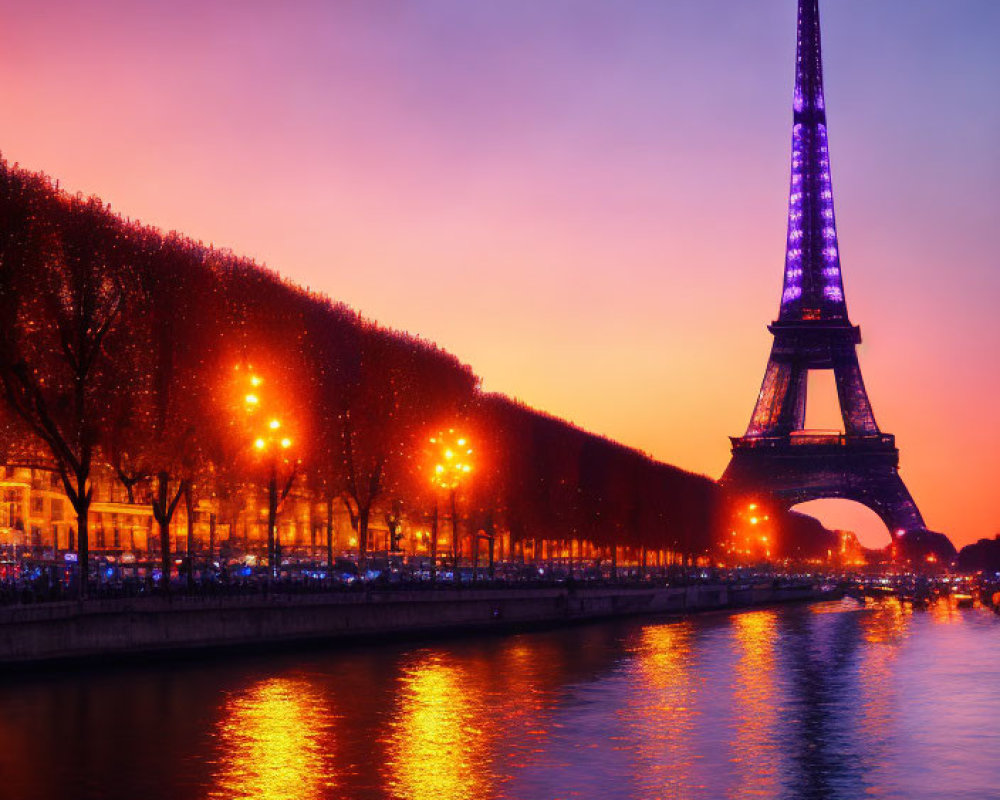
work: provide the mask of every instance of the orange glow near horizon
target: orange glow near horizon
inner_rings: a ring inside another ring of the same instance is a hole
[[[97,6],[54,0],[43,15],[29,2],[5,7],[0,69],[4,158],[57,177],[68,190],[97,194],[125,215],[242,253],[391,327],[430,339],[473,366],[485,386],[688,470],[718,478],[729,459],[729,438],[745,430],[772,341],[765,325],[777,314],[785,232],[795,28],[789,3],[728,4],[726,26],[708,3],[566,4],[380,3],[183,4],[183,13],[165,15],[153,5],[111,1]],[[1000,213],[995,185],[999,104],[968,103],[994,93],[1000,65],[981,3],[943,4],[932,15],[893,5],[907,26],[885,25],[886,3],[825,4],[822,18],[833,172],[848,308],[864,335],[860,362],[879,425],[898,438],[903,476],[929,525],[962,545],[1000,530],[994,487],[1000,468],[1000,428],[994,410],[1000,375],[992,366],[1000,333],[993,227]],[[879,521],[859,512],[846,523],[834,502],[813,507],[829,527],[856,529],[865,545],[882,547],[889,537]],[[884,38],[870,31],[884,31],[903,70],[884,70]],[[926,59],[927,40],[936,41],[940,58]]]

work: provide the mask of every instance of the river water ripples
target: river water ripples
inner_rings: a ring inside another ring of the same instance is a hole
[[[945,602],[917,612],[893,600],[865,607],[845,601],[658,621],[615,622],[555,631],[401,646],[389,644],[205,662],[90,669],[81,673],[6,677],[0,689],[0,798],[66,798],[317,800],[356,798],[375,800],[553,800],[564,798],[703,798],[1000,799],[1000,618],[984,609],[959,610]]]

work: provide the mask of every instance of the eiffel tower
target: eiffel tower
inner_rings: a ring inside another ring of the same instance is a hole
[[[767,495],[786,508],[805,501],[824,498],[843,498],[856,501],[875,511],[893,533],[925,529],[923,518],[898,473],[899,456],[894,437],[879,430],[862,378],[855,347],[861,342],[860,328],[850,322],[845,300],[834,210],[822,72],[818,0],[799,0],[790,187],[784,278],[778,319],[767,326],[774,338],[761,389],[746,434],[732,438],[732,457],[720,483],[742,493]],[[810,370],[833,370],[845,432],[835,433],[804,431],[808,374]]]

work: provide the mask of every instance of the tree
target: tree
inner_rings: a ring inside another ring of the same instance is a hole
[[[455,416],[462,406],[470,402],[477,382],[470,370],[442,352],[411,339],[389,334],[373,325],[363,328],[357,352],[349,354],[343,373],[345,405],[340,417],[344,464],[343,498],[358,536],[359,557],[364,560],[368,547],[369,524],[374,504],[391,493],[408,472],[410,455],[423,446],[422,440],[432,423]]]
[[[272,577],[279,571],[278,515],[301,472],[301,465],[309,463],[314,442],[313,399],[314,384],[309,373],[310,332],[305,321],[308,295],[279,281],[276,277],[243,260],[228,259],[223,274],[227,324],[218,372],[232,376],[230,380],[220,380],[211,428],[223,435],[217,447],[219,463],[239,472],[255,486],[263,486],[267,494],[267,560]]]
[[[0,163],[0,391],[6,450],[56,470],[76,513],[85,594],[93,470],[110,466],[134,503],[147,489],[160,534],[164,586],[171,575],[169,527],[181,498],[188,498],[190,522],[198,492],[236,497],[254,492],[252,520],[258,519],[261,489],[267,494],[268,563],[277,568],[278,520],[284,503],[305,471],[312,495],[327,501],[327,561],[333,561],[333,504],[340,500],[349,512],[362,559],[371,547],[370,522],[385,520],[393,547],[405,518],[424,518],[433,502],[431,484],[419,455],[433,432],[462,427],[476,444],[475,476],[462,490],[461,505],[472,533],[506,531],[513,541],[586,541],[598,547],[683,548],[687,553],[705,552],[721,519],[722,496],[715,482],[653,461],[647,456],[499,396],[482,396],[470,369],[431,344],[363,321],[352,311],[295,286],[249,260],[123,220],[94,199],[65,196],[44,177]],[[452,507],[453,535],[458,529],[458,513]],[[256,375],[262,387],[246,384]],[[256,404],[246,400],[259,388]]]
[[[111,423],[105,431],[105,449],[120,480],[132,496],[131,485],[147,481],[151,484],[150,501],[159,532],[162,588],[169,591],[172,568],[170,526],[181,498],[190,496],[196,476],[207,468],[207,448],[213,439],[206,427],[214,361],[224,319],[219,298],[219,283],[207,249],[173,235],[164,238],[155,231],[132,226],[128,230],[143,300],[124,311],[131,336],[119,357],[132,373],[135,391],[118,399]]]
[[[0,234],[0,381],[4,401],[48,450],[76,515],[80,574],[79,595],[86,598],[89,568],[88,516],[93,494],[91,478],[101,430],[108,424],[109,399],[132,390],[114,357],[129,334],[121,324],[123,308],[137,294],[133,267],[128,261],[117,221],[98,199],[60,196],[45,182],[2,165],[0,211],[5,229]]]
[[[333,534],[334,504],[342,499],[347,481],[343,440],[343,415],[347,409],[348,365],[353,364],[360,345],[360,331],[356,315],[342,306],[333,304],[324,298],[310,297],[304,303],[304,318],[308,334],[307,371],[312,383],[310,395],[313,403],[310,413],[315,432],[306,469],[308,484],[315,497],[322,499],[325,509],[325,543],[327,566],[332,570],[334,559]]]

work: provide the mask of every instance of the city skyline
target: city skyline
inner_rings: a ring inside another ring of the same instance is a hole
[[[728,3],[633,4],[613,12],[602,4],[363,6],[300,6],[294,16],[260,7],[235,19],[213,4],[160,20],[113,2],[82,13],[70,6],[44,20],[7,8],[0,96],[9,112],[3,146],[4,157],[56,176],[69,189],[99,194],[125,214],[245,253],[387,325],[430,338],[474,367],[488,391],[500,391],[679,466],[718,477],[728,458],[728,438],[742,431],[769,342],[764,320],[778,313],[788,171],[794,1],[781,0],[750,11]],[[988,414],[1000,380],[988,366],[1000,329],[990,312],[999,287],[987,245],[999,162],[989,146],[1000,112],[982,101],[1000,72],[1000,60],[988,50],[1000,13],[985,2],[945,7],[930,3],[822,5],[833,172],[849,309],[866,336],[860,357],[881,427],[895,432],[903,446],[902,471],[931,528],[946,532],[959,547],[997,530],[988,490],[999,465],[1000,428]]]

